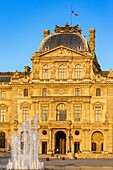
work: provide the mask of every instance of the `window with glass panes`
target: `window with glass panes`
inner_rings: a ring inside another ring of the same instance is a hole
[[[6,122],[6,109],[0,109],[0,122]]]
[[[48,89],[44,88],[42,90],[42,96],[46,96],[47,94],[47,90]]]
[[[49,72],[48,65],[44,65],[42,69],[42,79],[49,79]]]
[[[80,96],[80,88],[76,88],[75,91],[75,96]]]
[[[6,98],[6,92],[5,91],[1,91],[1,98],[4,99]]]
[[[60,65],[58,71],[58,78],[61,79],[66,79],[66,66],[64,65]]]
[[[5,134],[6,133],[2,132],[0,134],[0,148],[5,148]]]
[[[24,97],[27,97],[28,95],[28,89],[24,89]]]
[[[48,106],[42,106],[42,121],[47,121],[48,119]]]
[[[66,115],[67,117],[66,112],[66,108],[65,104],[62,103],[58,105],[56,111],[56,120],[59,121],[66,121]]]
[[[95,107],[95,121],[101,121],[101,107]]]
[[[74,109],[74,121],[80,121],[81,109],[81,107],[79,106],[75,106]]]
[[[27,120],[28,119],[29,109],[28,107],[23,107],[23,111],[22,116],[23,116],[23,120]]]
[[[78,79],[82,79],[82,69],[81,65],[77,64],[79,65],[76,65],[75,70],[75,78]]]
[[[101,96],[101,90],[102,89],[98,88],[96,90],[96,96]]]

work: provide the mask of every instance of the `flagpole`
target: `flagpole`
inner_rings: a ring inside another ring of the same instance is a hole
[[[72,6],[71,8],[71,13],[70,22],[71,27],[72,25]]]

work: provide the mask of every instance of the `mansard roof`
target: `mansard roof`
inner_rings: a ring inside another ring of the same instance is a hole
[[[41,43],[39,48],[39,52],[43,52],[49,50],[50,50],[59,46],[62,45],[66,47],[70,48],[74,50],[81,51],[90,51],[88,44],[85,38],[81,33],[82,30],[77,26],[79,25],[73,26],[75,27],[70,26],[67,24],[66,23],[65,27],[61,27],[57,26],[55,27],[55,31],[54,33],[49,35],[45,37]]]

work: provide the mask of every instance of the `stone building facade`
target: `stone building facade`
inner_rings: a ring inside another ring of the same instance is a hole
[[[79,157],[93,157],[97,156],[104,157],[113,154],[113,72],[111,68],[109,71],[102,71],[95,53],[95,29],[90,29],[89,36],[89,43],[82,34],[82,31],[78,25],[74,26],[69,26],[67,23],[64,27],[56,26],[53,34],[50,34],[49,30],[44,30],[44,38],[41,43],[38,51],[31,57],[32,65],[32,70],[29,66],[25,66],[24,72],[14,71],[16,72],[0,72],[0,151],[10,151],[10,137],[12,133],[16,133],[23,120],[33,119],[36,113],[38,113],[38,132],[40,136],[39,148],[39,152],[41,155],[46,154],[55,153],[57,148],[60,154],[75,153]]]

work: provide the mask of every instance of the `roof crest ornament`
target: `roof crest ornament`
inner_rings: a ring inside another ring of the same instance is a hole
[[[79,27],[78,23],[76,26],[69,26],[68,22],[64,27],[61,27],[56,25],[55,30],[54,29],[55,33],[81,33],[82,31]]]

